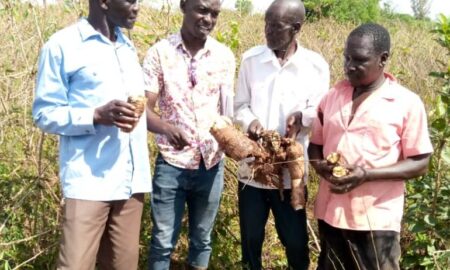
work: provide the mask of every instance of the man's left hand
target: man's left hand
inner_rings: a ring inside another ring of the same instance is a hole
[[[347,176],[337,177],[333,176],[329,178],[330,186],[330,190],[334,193],[342,194],[348,192],[352,190],[363,183],[367,180],[367,170],[360,166],[351,166],[345,166],[349,172]]]
[[[295,139],[297,135],[301,130],[302,126],[302,112],[295,112],[288,117],[286,123],[286,132],[285,137]]]

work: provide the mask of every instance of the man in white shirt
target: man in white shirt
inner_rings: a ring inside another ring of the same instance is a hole
[[[306,150],[309,142],[308,134],[316,112],[316,108],[323,94],[329,89],[329,67],[321,55],[300,46],[296,39],[305,18],[305,10],[302,2],[297,0],[275,0],[265,13],[265,32],[267,45],[257,46],[244,53],[239,73],[237,91],[234,102],[235,106],[235,120],[254,138],[258,138],[262,130],[275,130],[288,137],[295,137]],[[249,179],[249,175],[242,166],[239,171],[239,210],[242,246],[242,261],[245,269],[261,269],[261,253],[267,219],[271,209],[274,216],[276,229],[281,242],[285,246],[289,269],[309,269],[309,256],[306,214],[304,209],[296,211],[290,204],[291,193],[289,175],[284,171],[284,200],[275,186],[264,186]],[[308,163],[305,150],[305,168]]]

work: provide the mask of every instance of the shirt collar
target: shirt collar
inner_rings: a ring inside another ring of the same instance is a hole
[[[102,39],[111,43],[111,41],[93,28],[86,18],[81,18],[79,22],[78,27],[82,40],[85,41],[92,37],[97,37]],[[117,37],[116,42],[118,44],[126,44],[131,47],[133,47],[131,43],[128,38],[126,38],[124,34],[122,32],[119,27],[115,27],[115,33]]]
[[[396,84],[397,82],[396,78],[391,74],[386,72],[384,73],[385,79],[385,81],[379,90],[379,93],[381,97],[386,99],[391,100],[395,99],[396,95],[395,91],[392,90],[394,89],[390,86],[393,84]]]
[[[186,48],[180,32],[179,32],[169,37],[170,41],[174,47],[178,49],[179,48],[181,49],[188,54],[189,54],[188,50]],[[210,36],[207,36],[207,38],[204,46],[203,49],[201,49],[197,55],[200,56],[204,54],[208,53],[212,50],[213,44],[213,43]],[[198,56],[194,57],[197,58],[197,57]]]
[[[395,99],[396,95],[394,94],[396,94],[390,86],[397,83],[397,82],[396,78],[391,74],[386,72],[384,73],[385,79],[385,81],[377,92],[377,94],[381,97],[386,99],[391,100]],[[344,80],[344,81],[339,82],[335,88],[337,89],[341,89],[345,91],[353,91],[353,87],[348,80]]]
[[[274,52],[269,48],[268,48],[266,44],[265,49],[261,58],[261,63],[265,63],[273,61],[279,62]],[[295,52],[288,60],[285,65],[288,64],[293,61],[297,61],[297,59],[300,59],[302,54],[301,53],[302,48],[298,42],[296,40],[296,43],[297,47]]]

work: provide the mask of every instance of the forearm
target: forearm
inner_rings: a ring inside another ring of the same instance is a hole
[[[417,177],[422,175],[426,173],[430,157],[431,154],[424,154],[422,155],[414,156],[398,162],[393,165],[385,167],[369,169],[366,169],[365,181],[372,181],[392,179],[398,179],[405,180]]]
[[[40,106],[35,104],[33,111],[33,117],[36,125],[45,132],[55,134],[66,136],[76,136],[94,134],[95,130],[93,122],[94,109],[88,108],[72,108],[69,106]]]
[[[167,131],[170,126],[170,124],[160,118],[160,116],[153,112],[149,112],[147,109],[147,130],[150,132],[157,134],[166,134]]]
[[[316,171],[317,173],[319,170],[320,161],[321,161],[324,159],[323,154],[323,146],[312,143],[310,143],[308,149],[308,155],[310,163]]]

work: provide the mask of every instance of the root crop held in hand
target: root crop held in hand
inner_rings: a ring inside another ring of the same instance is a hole
[[[251,179],[265,185],[276,187],[280,190],[280,194],[283,195],[284,186],[283,181],[282,169],[287,168],[290,174],[291,180],[291,205],[296,209],[303,209],[305,205],[305,184],[303,180],[304,170],[303,148],[301,144],[292,139],[281,137],[279,133],[275,131],[263,131],[259,140],[254,142],[247,136],[230,125],[223,122],[217,123],[212,127],[210,131],[217,141],[219,145],[226,155],[235,160],[238,161],[251,157],[255,159],[249,164],[252,171]]]

